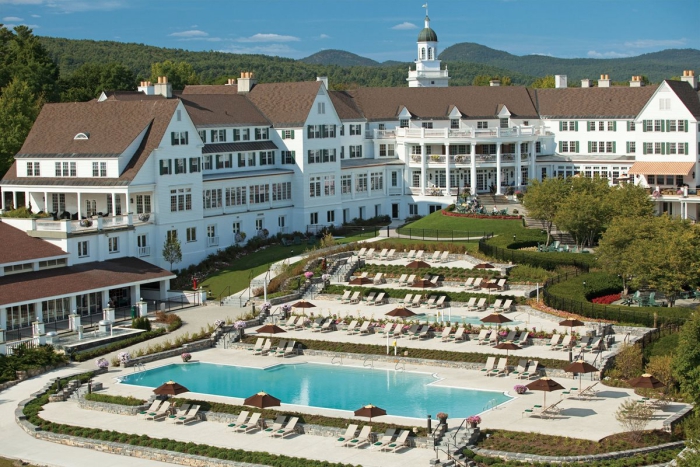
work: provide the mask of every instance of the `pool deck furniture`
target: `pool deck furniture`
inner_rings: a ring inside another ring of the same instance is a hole
[[[158,410],[158,409],[163,402],[163,401],[159,399],[155,399],[149,408],[143,411],[138,412],[137,414],[137,418],[146,418],[149,414],[153,413],[154,415]]]
[[[254,351],[254,355],[265,355],[270,351],[271,347],[271,339],[265,339],[265,341],[262,347],[261,348]]]
[[[377,292],[370,292],[367,296],[363,298],[363,301],[368,302],[373,302],[377,294]]]
[[[441,254],[441,251],[435,251],[431,257],[430,257],[429,261],[434,262],[439,262],[439,258]]]
[[[271,436],[275,431],[282,429],[287,418],[285,415],[278,415],[272,426],[268,427],[263,430],[263,432]]]
[[[474,281],[474,278],[470,277],[465,281],[464,286],[466,289],[470,289],[471,288]],[[467,306],[469,307],[469,306],[473,305],[473,303],[469,304],[468,302]],[[475,297],[472,297],[472,299],[470,299],[470,303],[471,302],[473,298],[475,302]]]
[[[496,357],[492,356],[488,357],[486,362],[484,366],[480,371],[485,374],[489,373],[494,369],[496,361]]]
[[[273,437],[277,437],[284,438],[289,435],[296,433],[296,425],[299,419],[298,417],[292,417],[283,428],[277,430],[272,432],[271,435]]]
[[[277,355],[278,351],[283,353],[287,345],[287,340],[283,340],[281,339],[278,344],[275,348],[270,350],[269,354],[273,355]]]
[[[373,279],[373,284],[375,284],[375,285],[384,283],[385,281],[383,277],[383,273],[379,272],[380,273],[377,273]]]
[[[386,296],[385,292],[380,292],[377,296],[374,301],[374,304],[377,305],[385,304],[386,302]]]
[[[417,339],[425,333],[430,329],[430,325],[422,325],[416,332],[412,334],[409,333],[409,339]]]
[[[431,295],[425,304],[426,304],[428,308],[432,308],[437,299],[437,296],[435,295]]]
[[[361,248],[358,253],[357,256],[361,258],[364,257],[367,250],[367,248]]]
[[[351,305],[352,304],[356,304],[360,302],[361,292],[359,291],[355,291],[352,296],[350,300]]]
[[[371,321],[369,320],[365,320],[360,327],[358,331],[358,334],[362,335],[363,334],[370,334],[370,330],[369,327],[371,323]]]
[[[345,447],[349,447],[358,448],[365,445],[370,443],[370,439],[372,430],[372,426],[366,425],[361,430],[358,436],[354,438],[349,440],[342,445]]]
[[[368,249],[365,256],[367,259],[371,259],[374,257],[375,249],[376,248],[372,248]]]
[[[503,300],[501,299],[496,299],[493,304],[489,305],[488,309],[491,310],[497,311],[501,308]]]
[[[471,288],[472,290],[476,290],[481,288],[481,283],[483,282],[483,278],[479,277],[474,280],[474,281]]]
[[[410,285],[414,283],[416,278],[416,275],[414,274],[410,274],[407,280],[406,285]]]
[[[520,345],[521,347],[525,345],[529,345],[529,331],[522,331],[520,335],[514,342],[516,344]]]
[[[441,256],[439,262],[440,262],[444,263],[449,262],[449,255],[450,255],[449,251],[444,251]]]
[[[598,382],[599,381],[597,381],[592,384],[584,389],[578,394],[578,398],[581,399],[588,399],[592,398],[597,397],[597,391],[595,387],[597,386]]]
[[[415,259],[416,251],[417,250],[410,250],[408,254],[406,255],[406,259],[412,260]]]
[[[512,311],[513,300],[509,299],[507,299],[503,304],[500,309],[503,312],[507,312]]]
[[[568,350],[568,349],[571,344],[572,340],[572,336],[569,334],[567,334],[562,341],[562,342],[550,348],[552,350]]]
[[[416,260],[421,260],[424,254],[424,250],[418,250],[415,257]]]
[[[503,291],[507,289],[507,279],[501,279],[497,281],[498,289],[499,290]]]
[[[459,327],[458,327],[455,333],[448,336],[448,340],[450,340],[453,342],[462,342],[466,341],[466,335],[465,337],[466,328],[461,326]]]
[[[421,294],[418,294],[413,297],[412,306],[419,307],[420,307],[422,296]]]
[[[520,359],[517,366],[510,374],[518,378],[519,375],[527,371],[528,363],[529,363],[527,359]]]
[[[388,322],[384,327],[380,327],[377,329],[377,333],[380,337],[384,337],[388,334],[389,335],[391,335],[396,324],[392,322]]]
[[[241,432],[245,434],[260,428],[259,421],[261,414],[260,412],[255,412],[251,415],[250,419],[243,424],[236,427],[234,429],[235,432]]]
[[[432,331],[430,326],[428,325],[427,325],[422,328],[420,333],[418,334],[418,338],[421,339],[426,339],[432,337]]]
[[[403,326],[401,323],[397,323],[396,327],[394,329],[392,335],[391,333],[391,337],[399,338],[403,336]]]
[[[473,309],[475,309],[477,297],[471,297],[467,303],[465,304],[465,308],[469,311]]]
[[[439,275],[435,275],[430,278],[430,281],[434,286],[439,287],[439,280],[440,276]]]
[[[294,355],[294,354],[296,350],[296,341],[290,341],[286,347],[283,352],[278,351],[275,355],[276,357],[280,357],[285,358],[288,356]]]
[[[390,249],[385,259],[387,260],[387,261],[396,259],[396,249]]]
[[[527,370],[522,372],[515,377],[518,379],[531,379],[539,376],[539,372],[538,368],[539,364],[539,361],[535,360],[528,365]]]
[[[350,303],[350,300],[352,292],[351,290],[345,290],[343,295],[341,298],[341,303]]]
[[[408,440],[409,430],[402,430],[396,440],[386,445],[381,446],[379,449],[381,451],[388,451],[395,452],[400,449],[408,446]]]
[[[185,416],[181,417],[178,417],[175,422],[177,424],[181,424],[185,425],[189,423],[199,419],[199,415],[198,414],[200,407],[199,405],[192,405]]]
[[[445,295],[441,295],[432,305],[429,305],[429,308],[443,308],[447,297]]]
[[[551,348],[549,349],[555,349],[558,344],[562,336],[561,334],[553,334],[553,335],[549,343],[545,345]]]
[[[381,261],[386,259],[386,257],[388,253],[388,249],[386,248],[385,248],[381,250],[381,251],[378,255],[377,259]]]
[[[344,446],[348,442],[354,438],[358,428],[358,424],[350,424],[347,428],[345,433],[337,439],[338,446]]]
[[[385,431],[384,436],[377,441],[372,444],[372,449],[380,449],[386,445],[390,444],[392,442],[396,432],[396,429],[390,428]]]
[[[323,333],[330,332],[334,331],[335,323],[334,319],[330,318],[323,323],[323,324],[320,329],[320,332]]]
[[[508,372],[507,365],[507,357],[501,357],[498,362],[497,367],[486,373],[486,376],[507,376]]]
[[[244,410],[239,413],[239,415],[235,421],[227,425],[227,429],[233,430],[241,425],[245,424],[247,419],[249,418],[249,411]]]
[[[441,341],[445,342],[450,340],[451,328],[452,327],[446,326],[445,326],[441,335]]]
[[[408,274],[402,274],[398,280],[399,281],[397,281],[399,285],[406,285],[407,283]],[[412,294],[407,294],[407,296],[412,296]]]
[[[538,414],[539,414],[542,409],[542,405],[535,405],[531,408],[523,410],[522,415],[522,417],[529,416],[534,416]]]
[[[290,330],[294,329],[296,326],[296,322],[300,317],[295,316],[291,316],[286,322],[283,326],[285,329]]]
[[[490,335],[491,331],[486,329],[482,329],[477,337],[477,344],[480,345],[488,341],[488,336]]]
[[[251,351],[255,352],[261,349],[264,343],[264,338],[260,337],[259,336],[256,341],[252,348],[248,349]]]
[[[165,401],[159,408],[159,409],[154,412],[149,412],[145,417],[146,420],[152,420],[154,421],[166,417],[169,413],[171,404],[169,401]]]
[[[182,404],[177,410],[177,412],[173,414],[169,415],[165,418],[166,423],[176,423],[176,420],[180,417],[184,417],[187,413],[190,407],[190,404]]]
[[[354,334],[357,327],[358,321],[359,320],[353,319],[349,324],[346,330],[346,332],[349,336],[350,335]]]

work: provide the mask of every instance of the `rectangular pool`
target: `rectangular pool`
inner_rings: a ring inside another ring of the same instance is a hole
[[[127,375],[121,379],[121,383],[154,388],[169,380],[173,380],[185,386],[192,392],[239,398],[246,398],[262,390],[280,399],[282,403],[313,407],[353,411],[367,404],[373,404],[386,410],[388,415],[421,418],[441,412],[447,412],[451,418],[465,418],[508,401],[512,398],[502,392],[436,386],[431,384],[440,380],[432,374],[309,363],[293,364],[282,364],[264,369],[196,362],[174,364]]]

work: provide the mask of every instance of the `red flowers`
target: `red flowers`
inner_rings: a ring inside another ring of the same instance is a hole
[[[620,300],[621,296],[621,292],[616,294],[612,294],[598,297],[592,299],[591,302],[598,304],[605,304],[603,305],[611,304],[616,301]]]

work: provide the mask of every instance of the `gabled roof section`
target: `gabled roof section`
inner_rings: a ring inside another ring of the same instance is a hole
[[[538,89],[532,90],[536,97],[541,117],[546,118],[632,118],[638,115],[659,86],[627,87],[595,88],[572,88]]]
[[[238,94],[238,87],[236,83],[232,85],[186,85],[183,91],[182,90],[182,95],[207,94],[214,94],[218,95],[229,94]]]
[[[269,119],[275,127],[299,127],[303,125],[309,115],[312,106],[318,94],[322,82],[318,81],[310,82],[282,83],[274,83],[258,84],[247,94],[247,98]]]
[[[27,262],[40,259],[67,256],[68,254],[60,248],[42,239],[31,237],[25,232],[1,221],[0,222],[0,237],[3,240],[4,248],[0,249],[0,264]],[[14,277],[22,277],[20,276],[11,276]]]
[[[272,124],[245,96],[236,94],[191,94],[187,95],[183,94],[180,98],[185,106],[190,117],[196,126],[222,126],[235,125],[248,126],[253,125],[266,126]]]
[[[417,119],[445,119],[451,106],[457,106],[462,113],[474,118],[495,118],[500,104],[506,104],[513,115],[517,117],[537,118],[536,109],[526,88],[515,86],[483,87],[476,86],[465,87],[423,88],[363,88],[348,92],[354,97],[358,107],[370,121],[384,120],[396,118],[397,110],[404,106],[410,105],[411,114]]]
[[[159,145],[180,101],[176,99],[129,101],[108,100],[101,102],[94,101],[77,103],[46,104],[42,109],[17,157],[59,157],[67,159],[87,154],[118,157],[145,130],[141,143],[124,171],[119,177],[120,181],[131,181],[151,152]],[[17,180],[16,168],[12,167],[3,178],[3,182]],[[50,177],[42,178],[33,177],[31,183],[39,185],[46,183],[51,184],[55,179]],[[80,132],[86,132],[90,134],[89,140],[75,140],[74,136]],[[75,179],[61,179],[61,184],[68,185],[81,182]],[[114,184],[116,179],[104,179],[109,184]]]
[[[359,120],[364,119],[364,117],[360,110],[356,105],[352,97],[346,91],[329,91],[329,96],[338,116],[342,120]]]
[[[669,80],[665,80],[664,82],[678,97],[689,111],[696,119],[700,120],[700,94],[694,91],[689,83],[681,81]]]
[[[465,114],[461,112],[457,106],[453,104],[452,104],[448,107],[448,111],[447,113],[448,117],[453,118],[460,118],[465,117]]]
[[[167,99],[161,95],[147,95],[140,91],[104,91],[96,100],[102,102],[106,100],[135,101],[142,101],[162,100]]]

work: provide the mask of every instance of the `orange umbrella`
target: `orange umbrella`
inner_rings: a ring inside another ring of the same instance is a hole
[[[166,396],[175,396],[189,391],[187,388],[171,380],[154,389],[153,392],[157,395]]]
[[[646,373],[638,377],[628,381],[631,386],[635,388],[658,389],[663,387],[666,385],[650,374]]]
[[[417,260],[415,260],[407,264],[406,268],[417,269],[421,269],[430,268],[430,264],[427,263],[423,261]]]

